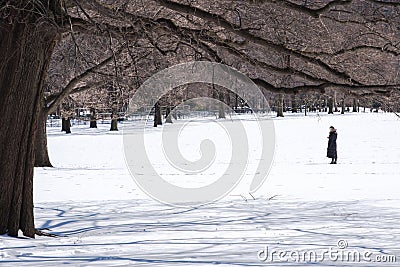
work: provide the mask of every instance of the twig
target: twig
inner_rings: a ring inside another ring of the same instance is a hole
[[[56,238],[57,237],[62,237],[59,235],[53,234],[44,232],[38,229],[35,229],[35,235],[40,236],[52,237]]]
[[[269,198],[267,199],[270,200],[271,200],[278,196],[279,195],[275,195],[273,196]]]

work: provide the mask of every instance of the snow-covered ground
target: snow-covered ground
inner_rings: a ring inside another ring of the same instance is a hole
[[[362,113],[358,114],[309,116],[287,114],[285,118],[274,118],[277,139],[275,158],[269,177],[253,197],[246,192],[246,186],[239,187],[222,200],[202,207],[180,208],[162,204],[150,198],[137,187],[125,165],[121,132],[108,132],[109,125],[99,124],[99,129],[89,129],[87,125],[73,127],[70,136],[59,132],[59,128],[48,128],[49,153],[54,168],[35,168],[35,204],[36,226],[61,237],[38,237],[34,239],[0,237],[0,266],[56,266],[66,264],[74,266],[303,266],[398,266],[400,261],[400,120],[393,114]],[[184,155],[188,153],[201,132],[219,136],[215,131],[210,131],[211,122],[202,121],[185,127],[187,143],[180,144]],[[326,156],[327,130],[332,124],[338,129],[338,165],[329,165]],[[183,177],[164,171],[170,182],[192,184],[209,183],[214,177]],[[162,129],[149,127],[145,136],[156,141]],[[344,257],[345,253],[360,256],[361,263],[354,263]],[[163,162],[155,162],[156,167],[163,172]],[[377,261],[392,261],[397,259],[397,263],[382,263]],[[148,144],[150,148],[159,144],[155,141]],[[190,142],[191,133],[196,139]]]

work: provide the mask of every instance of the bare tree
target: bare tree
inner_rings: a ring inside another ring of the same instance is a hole
[[[282,94],[315,91],[322,94],[329,90],[356,93],[358,98],[369,94],[388,96],[398,89],[400,83],[398,73],[400,5],[397,1],[369,0],[309,0],[305,6],[302,1],[276,0],[252,1],[200,1],[193,2],[165,0],[143,1],[118,1],[87,0],[81,1],[7,0],[0,3],[0,119],[0,152],[2,159],[0,166],[0,233],[16,237],[20,228],[26,236],[33,237],[37,232],[34,226],[32,188],[34,157],[34,144],[39,121],[42,126],[44,118],[39,114],[44,105],[44,85],[55,46],[67,35],[75,36],[86,34],[110,39],[108,49],[117,43],[136,42],[139,49],[126,53],[135,57],[151,46],[153,61],[146,65],[146,76],[170,65],[191,60],[212,60],[233,66],[249,76],[261,89]],[[72,86],[60,93],[59,99],[63,99],[79,86],[79,82],[71,80]],[[61,102],[55,100],[47,107],[58,107]],[[113,54],[112,59],[115,68],[120,65]],[[85,69],[95,65],[89,63]],[[120,79],[118,71],[114,77]]]

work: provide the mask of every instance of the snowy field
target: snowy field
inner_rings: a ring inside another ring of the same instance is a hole
[[[125,165],[123,150],[122,132],[108,132],[109,126],[100,124],[98,129],[90,129],[86,126],[73,126],[71,135],[61,133],[59,128],[48,128],[49,153],[54,168],[35,168],[34,187],[36,226],[60,236],[56,238],[40,237],[34,239],[0,237],[0,266],[141,266],[394,266],[398,266],[400,261],[400,120],[393,114],[362,113],[358,114],[309,116],[287,114],[285,118],[274,118],[277,140],[274,162],[267,180],[253,197],[246,192],[246,186],[240,186],[220,201],[203,207],[179,208],[162,204],[150,198],[136,186]],[[195,185],[212,182],[213,174],[202,177],[181,177],[166,170],[156,157],[154,165],[172,182]],[[328,128],[332,124],[338,129],[338,165],[330,165],[326,155]],[[211,122],[203,121],[186,126],[186,141],[182,145],[184,155],[195,149],[189,137],[210,131]],[[163,127],[148,127],[146,137],[156,141]],[[361,255],[360,262],[354,263],[343,254]],[[152,145],[157,149],[158,142],[149,142],[150,150]],[[395,259],[398,263],[386,263]]]

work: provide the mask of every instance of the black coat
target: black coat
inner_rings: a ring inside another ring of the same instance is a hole
[[[330,158],[337,158],[337,145],[336,141],[337,139],[337,135],[336,131],[329,133],[329,137],[327,153],[327,157]]]

